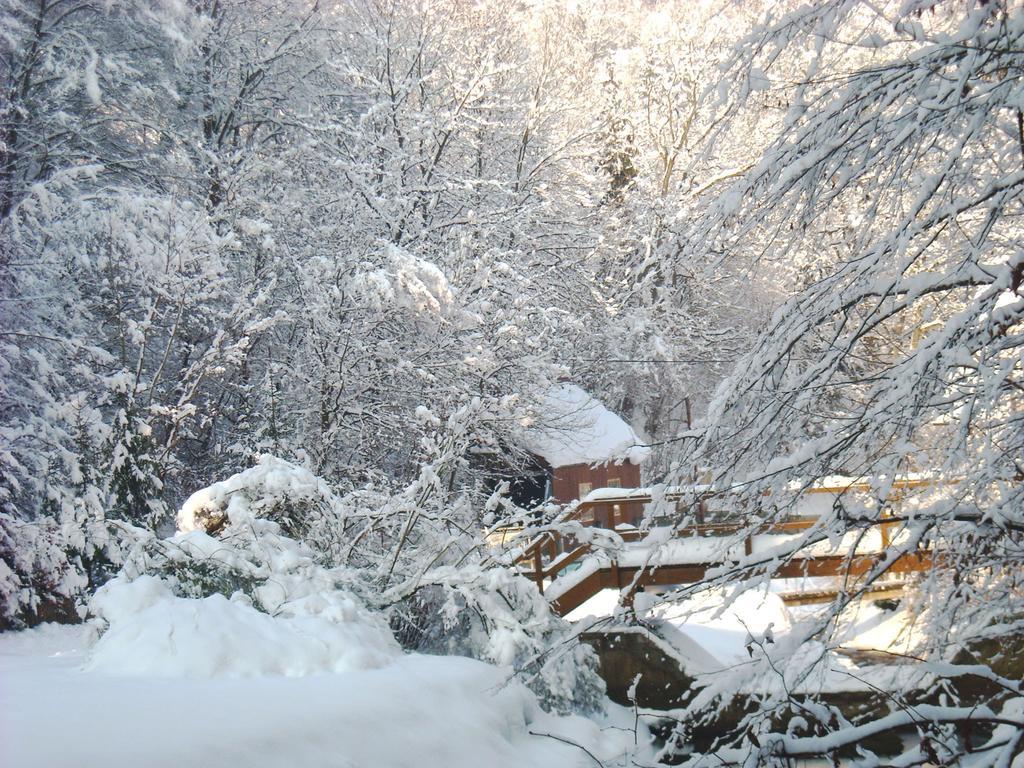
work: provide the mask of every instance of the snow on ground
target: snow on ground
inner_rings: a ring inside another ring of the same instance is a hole
[[[726,606],[722,592],[715,591],[697,598],[682,601],[656,603],[646,611],[643,599],[638,607],[648,621],[656,622],[669,642],[687,649],[695,645],[713,660],[713,666],[707,666],[703,659],[698,663],[693,663],[691,671],[696,673],[711,672],[748,661],[750,657],[747,647],[752,638],[762,638],[767,633],[782,635],[791,629],[790,619],[786,606],[777,595],[756,590],[748,590],[739,594]],[[648,595],[647,602],[654,601]]]
[[[677,660],[686,673],[698,677],[743,668],[759,650],[754,646],[772,647],[786,644],[797,631],[801,622],[813,619],[823,606],[787,607],[777,592],[822,588],[822,579],[772,581],[769,590],[749,589],[727,599],[723,590],[712,590],[692,599],[659,603],[656,595],[640,592],[635,599],[636,615],[642,625],[657,638],[658,645]],[[886,611],[866,601],[855,605],[845,613],[831,641],[832,646],[850,650],[889,651],[893,653],[912,653],[920,638],[914,633],[913,618],[909,610]],[[827,661],[814,676],[801,684],[799,690],[838,691],[859,691],[904,684],[919,672],[913,667],[900,664],[898,658],[881,665],[876,657],[867,667],[845,655],[830,650]],[[565,616],[569,622],[591,624],[612,617],[619,611],[619,590],[604,589]],[[762,692],[771,681],[748,680],[746,686],[751,692]],[[812,641],[809,652],[817,652],[819,645]]]
[[[577,742],[602,759],[613,759],[633,744],[633,734],[610,726],[631,727],[631,713],[612,706],[604,726],[582,717],[559,717],[541,712],[533,695],[518,682],[508,682],[508,671],[466,658],[404,655],[377,669],[352,667],[343,672],[292,677],[163,677],[159,667],[146,669],[132,660],[117,675],[114,660],[88,670],[96,628],[47,625],[24,632],[0,634],[0,764],[8,768],[87,768],[211,766],[351,768],[429,768],[550,766],[556,768],[594,764],[580,748],[556,740],[551,735]],[[224,653],[248,653],[244,645],[224,649]]]
[[[612,704],[595,720],[544,713],[533,694],[506,669],[466,658],[403,654],[383,619],[340,591],[323,593],[311,607],[308,596],[275,616],[255,609],[241,593],[194,598],[175,596],[164,581],[148,575],[131,580],[116,577],[95,595],[91,608],[100,617],[81,627],[48,625],[22,632],[0,634],[0,766],[7,768],[155,768],[189,766],[264,768],[432,768],[588,765],[593,762],[586,752],[611,760],[633,748],[632,714]]]
[[[256,467],[193,495],[178,518],[184,532],[162,542],[166,561],[180,566],[192,562],[228,568],[252,588],[229,596],[194,590],[177,575],[140,575],[137,562],[99,590],[90,603],[91,624],[77,627],[45,626],[24,632],[0,634],[0,767],[5,768],[160,768],[173,766],[269,768],[436,768],[589,765],[593,756],[615,761],[634,749],[633,714],[612,704],[596,719],[545,714],[534,695],[506,668],[462,657],[438,657],[403,653],[385,619],[341,586],[347,574],[320,567],[307,547],[282,535],[278,524],[259,515],[283,498],[330,504],[316,478],[279,460],[265,459]],[[204,522],[226,515],[229,528],[223,539],[204,533]]]

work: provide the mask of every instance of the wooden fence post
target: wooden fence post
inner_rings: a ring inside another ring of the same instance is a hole
[[[892,531],[893,523],[887,523],[883,522],[881,525],[881,542],[883,550],[888,550],[892,542]],[[889,509],[883,508],[880,516],[883,520],[891,516]]]
[[[543,567],[541,549],[540,543],[535,545],[534,556],[534,575],[537,586],[542,595],[544,591],[543,578]]]

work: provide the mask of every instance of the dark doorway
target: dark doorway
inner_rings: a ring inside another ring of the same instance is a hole
[[[547,500],[550,494],[549,480],[546,472],[516,477],[510,480],[509,498],[511,502],[524,509],[533,509]]]

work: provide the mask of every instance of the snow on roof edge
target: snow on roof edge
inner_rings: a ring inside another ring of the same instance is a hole
[[[522,436],[524,447],[541,457],[554,468],[583,464],[598,464],[627,461],[639,465],[650,453],[650,448],[642,444],[631,426],[576,384],[561,383],[547,391],[540,399],[537,421],[524,425]]]

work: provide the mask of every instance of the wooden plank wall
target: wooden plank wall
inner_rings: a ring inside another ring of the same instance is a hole
[[[627,461],[620,464],[608,463],[595,466],[580,464],[556,468],[553,473],[552,492],[557,502],[564,503],[579,499],[579,485],[588,482],[593,489],[619,486],[624,489],[632,489],[640,486],[640,467]],[[645,505],[641,502],[627,502],[615,504],[598,504],[593,506],[594,516],[594,524],[606,528],[612,528],[621,523],[636,524],[642,517]]]

